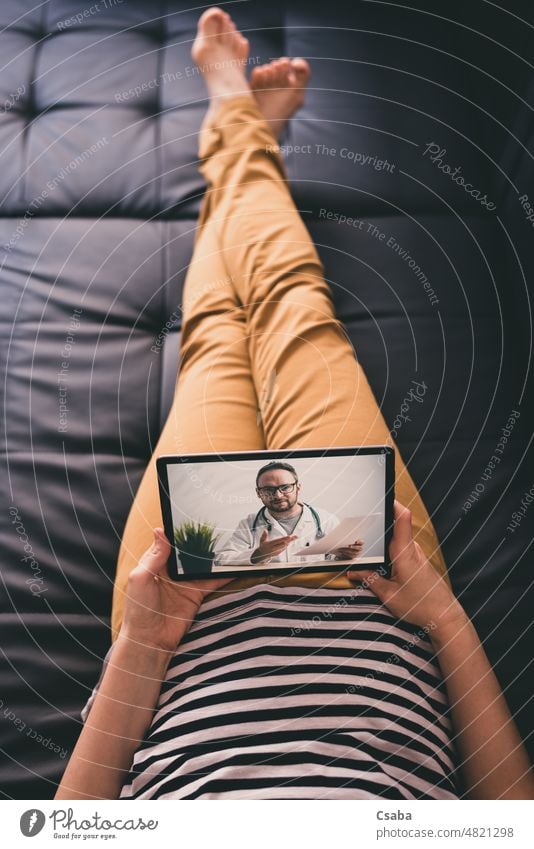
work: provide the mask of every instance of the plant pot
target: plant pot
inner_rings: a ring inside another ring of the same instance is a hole
[[[184,574],[189,575],[211,574],[215,554],[198,555],[179,550],[178,552]]]

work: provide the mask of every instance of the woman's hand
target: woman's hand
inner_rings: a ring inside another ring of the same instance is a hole
[[[119,637],[172,654],[183,637],[189,629],[205,596],[231,582],[230,578],[209,579],[186,582],[174,582],[167,576],[167,563],[171,550],[170,544],[161,528],[155,528],[154,533],[154,543],[143,555],[138,565],[133,569],[128,578],[123,622]]]
[[[346,573],[351,580],[362,580],[388,608],[396,617],[422,627],[433,625],[440,628],[444,625],[466,623],[467,615],[445,581],[435,570],[427,559],[418,543],[414,542],[410,511],[395,500],[394,505],[394,530],[389,550],[392,563],[392,576],[388,579],[371,570],[361,570]]]

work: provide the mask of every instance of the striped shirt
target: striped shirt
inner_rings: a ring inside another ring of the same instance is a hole
[[[343,590],[284,587],[262,584],[206,601],[170,663],[150,727],[136,753],[119,798],[134,799],[458,799],[450,724],[444,686],[426,630],[395,619],[369,590],[358,588]]]

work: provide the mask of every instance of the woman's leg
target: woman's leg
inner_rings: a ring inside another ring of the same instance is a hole
[[[208,194],[184,288],[180,370],[171,410],[135,497],[123,534],[118,559],[112,610],[112,630],[115,639],[122,621],[124,593],[128,576],[152,541],[152,528],[163,525],[159,500],[155,458],[162,454],[263,449],[265,442],[251,372],[247,344],[246,316],[238,301],[220,252],[217,233],[208,221],[209,198]]]
[[[288,189],[285,172],[276,141],[254,98],[247,94],[244,76],[240,85],[234,82],[236,95],[223,100],[211,110],[201,135],[201,154],[204,159],[201,169],[210,187],[210,221],[217,230],[222,257],[247,317],[249,354],[267,445],[273,449],[391,443],[390,433],[341,323],[335,317],[330,291],[324,279],[322,265]],[[395,447],[396,497],[412,511],[416,538],[438,572],[446,574],[446,568],[432,522],[399,452]]]

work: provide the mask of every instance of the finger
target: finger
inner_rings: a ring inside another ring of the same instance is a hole
[[[352,580],[364,580],[373,579],[378,573],[371,569],[361,569],[353,570],[349,569],[347,572],[347,576]]]
[[[167,563],[170,553],[170,544],[162,528],[155,528],[153,532],[154,538],[152,546],[144,552],[140,560],[139,566],[143,570],[153,575],[157,575],[165,572]]]
[[[283,552],[287,547],[287,545],[283,544],[285,545],[278,545],[273,547],[269,549],[269,553],[272,554],[277,554]]]
[[[364,582],[364,587],[370,589],[385,604],[395,591],[395,588],[390,581],[384,578],[376,572],[372,570],[359,570],[357,571],[348,571],[347,574],[350,580],[358,580]]]
[[[272,545],[273,544],[282,549],[286,548],[293,540],[293,538],[291,537],[284,537],[273,541]]]
[[[394,501],[394,531],[392,541],[403,550],[409,546],[413,541],[412,519],[411,512],[397,501]]]
[[[268,543],[264,546],[265,550],[271,553],[278,553],[284,550],[295,539],[297,539],[297,537],[290,536],[292,537],[284,537],[278,538]]]
[[[178,587],[190,588],[207,593],[218,590],[235,580],[232,576],[227,578],[213,578],[198,580],[194,580],[187,583],[181,581],[179,585],[175,582],[171,582]]]
[[[281,553],[284,549],[282,548],[271,548],[269,549],[264,551],[264,556],[267,557],[271,557],[276,556]]]
[[[233,582],[235,579],[231,577],[227,578],[223,578],[215,579],[210,585],[210,591],[216,591],[220,589],[228,584]]]

